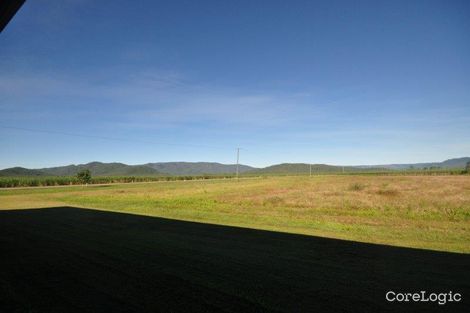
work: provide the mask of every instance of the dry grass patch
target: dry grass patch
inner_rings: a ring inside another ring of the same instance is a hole
[[[360,191],[364,190],[366,186],[364,184],[358,183],[352,183],[354,184],[350,184],[348,188],[349,191]]]

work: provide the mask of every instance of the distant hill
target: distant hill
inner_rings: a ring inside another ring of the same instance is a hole
[[[158,163],[149,163],[145,165],[150,167],[162,173],[173,175],[186,175],[209,174],[213,174],[236,173],[236,164],[224,164],[212,162],[160,162]],[[239,164],[239,172],[242,173],[255,169],[256,168],[245,165]]]
[[[232,164],[227,165],[225,164],[205,162],[178,162],[150,163],[142,165],[128,165],[121,163],[112,163],[93,162],[85,164],[73,165],[36,169],[29,169],[17,167],[0,170],[0,176],[75,176],[80,170],[87,169],[91,171],[92,176],[143,176],[166,175],[190,175],[213,174],[235,173],[236,169],[236,165]],[[239,172],[243,173],[253,169],[253,167],[239,164]]]
[[[419,163],[401,164],[375,165],[351,166],[337,166],[322,164],[312,164],[312,173],[319,172],[323,173],[334,172],[342,172],[344,167],[344,172],[374,171],[378,171],[386,169],[389,170],[403,170],[412,168],[416,169],[431,168],[431,167],[445,169],[452,169],[465,168],[466,163],[470,161],[470,157],[464,157],[460,158],[449,159],[442,162]],[[249,173],[277,173],[281,174],[290,173],[294,174],[297,173],[309,173],[310,164],[300,163],[284,163],[275,165],[250,171]]]
[[[141,165],[137,165],[133,166],[120,163],[110,163],[93,162],[86,164],[74,165],[37,169],[28,169],[20,167],[17,167],[0,170],[0,176],[75,176],[80,170],[89,169],[93,176],[150,176],[159,174],[158,171],[147,166]]]
[[[305,173],[310,171],[310,164],[302,163],[281,163],[283,164],[278,164],[270,166],[264,168],[251,171],[250,173]],[[331,171],[336,170],[336,167],[322,164],[316,164],[312,166],[312,170],[317,172],[321,169],[323,171]]]
[[[143,176],[166,175],[191,175],[214,174],[228,174],[235,173],[236,169],[236,164],[224,164],[212,162],[169,162],[149,163],[141,165],[128,165],[121,163],[112,163],[92,162],[87,164],[71,165],[38,169],[29,169],[21,167],[16,167],[0,170],[0,176],[74,176],[79,171],[83,169],[89,169],[93,176]],[[401,170],[408,169],[412,167],[416,169],[430,168],[455,169],[464,168],[466,163],[470,161],[470,157],[464,157],[446,160],[442,162],[420,163],[408,164],[369,165],[357,166],[338,166],[322,164],[312,164],[312,173],[330,173],[346,171],[345,172],[381,171],[385,169],[392,170]],[[285,174],[308,173],[310,170],[310,164],[304,163],[283,163],[262,168],[256,168],[240,164],[239,169],[239,173],[256,174]]]
[[[147,166],[141,165],[128,165],[121,163],[111,163],[91,162],[91,163],[76,165],[71,165],[59,167],[43,168],[38,170],[48,175],[53,176],[71,176],[76,175],[77,172],[84,169],[89,169],[92,175],[97,176],[135,176],[156,175],[160,173],[158,171]]]
[[[283,163],[281,164],[273,165],[260,169],[256,169],[249,172],[254,174],[257,173],[286,174],[310,173],[310,164],[302,163]],[[350,166],[338,166],[322,164],[312,164],[312,173],[316,173],[341,172],[344,170],[346,172],[355,172],[367,170],[382,170],[377,168],[367,168],[367,169]]]
[[[0,170],[0,176],[11,176],[9,177],[18,176],[42,176],[46,174],[42,172],[41,171],[32,169],[28,169],[21,167],[12,167],[14,168],[3,169],[5,170]]]
[[[460,168],[465,168],[466,163],[470,161],[470,157],[463,157],[457,158],[450,159],[440,162],[419,163],[401,164],[391,164],[381,165],[359,166],[363,168],[372,167],[380,167],[389,169],[398,170],[408,169],[412,167],[416,169],[430,168],[431,167],[446,169],[455,168],[455,169]]]

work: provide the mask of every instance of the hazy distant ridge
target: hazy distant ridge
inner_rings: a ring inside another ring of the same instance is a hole
[[[236,164],[224,164],[212,162],[161,162],[157,163],[149,163],[145,165],[150,167],[162,173],[174,175],[181,175],[204,174],[217,174],[232,173],[236,172]],[[256,168],[245,165],[239,164],[239,172],[242,173],[255,169]]]
[[[235,173],[236,169],[236,164],[224,164],[213,162],[165,162],[149,163],[141,165],[129,165],[121,163],[112,163],[93,162],[85,164],[63,166],[37,169],[29,169],[21,167],[16,167],[0,170],[0,176],[72,176],[82,169],[89,169],[94,176],[142,176],[165,175],[190,175],[213,174],[226,174]],[[351,166],[338,166],[322,164],[312,164],[312,172],[339,172],[344,171],[349,172],[362,171],[366,170],[370,171],[387,169],[392,170],[400,170],[412,168],[419,169],[434,167],[438,167],[443,169],[458,168],[464,168],[466,163],[470,161],[470,157],[449,159],[442,162],[403,164],[373,165]],[[261,168],[257,168],[241,164],[239,166],[239,173],[246,173],[259,174],[268,173],[282,173],[286,174],[291,173],[308,173],[310,170],[310,164],[304,163],[283,163]]]
[[[378,165],[374,165],[356,166],[361,168],[376,167],[398,170],[404,169],[408,169],[412,167],[416,169],[420,169],[433,167],[437,167],[445,169],[454,168],[465,168],[466,163],[470,161],[470,157],[463,157],[459,158],[455,158],[446,160],[442,162],[417,163],[401,164],[392,164]]]
[[[37,169],[30,169],[17,167],[0,170],[0,176],[74,176],[79,171],[85,169],[89,169],[94,176],[143,176],[166,175],[190,175],[213,174],[235,173],[236,169],[236,165],[232,164],[223,164],[212,162],[174,162],[150,163],[142,165],[128,165],[121,163],[112,163],[93,162],[85,164],[54,167]],[[256,168],[240,164],[238,172],[243,173]]]
[[[87,164],[75,165],[71,165],[59,167],[43,168],[38,170],[48,175],[55,176],[71,176],[75,175],[79,171],[85,169],[89,169],[93,175],[100,176],[127,176],[129,175],[136,176],[155,175],[160,173],[156,170],[144,165],[128,165],[121,163],[112,163],[92,162]]]

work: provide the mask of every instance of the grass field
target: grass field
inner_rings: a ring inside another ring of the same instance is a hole
[[[80,187],[81,186],[0,190],[0,312],[283,312],[467,312],[470,289],[470,176],[318,176],[314,177],[273,177],[258,179],[162,182]],[[463,301],[439,305],[435,302],[413,303],[388,303],[384,294],[391,290],[397,292],[452,292],[463,294]]]
[[[455,252],[470,253],[470,176],[461,175],[457,176],[336,176],[247,178],[239,181],[225,180],[145,183],[86,187],[76,186],[55,188],[0,190],[0,209],[13,209],[64,206],[72,206],[184,220],[320,236],[365,242]]]
[[[0,211],[0,312],[33,312],[37,313],[74,312],[338,312],[468,312],[468,295],[470,291],[470,255],[403,248],[368,244],[309,236],[172,220],[152,217],[67,207],[41,209]],[[391,290],[397,292],[420,291],[462,293],[464,302],[448,303],[443,306],[433,303],[389,303],[385,301],[385,293]]]

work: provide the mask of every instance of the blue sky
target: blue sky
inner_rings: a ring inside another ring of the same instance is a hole
[[[236,147],[242,147],[241,163],[262,166],[284,162],[303,162],[337,164],[373,164],[435,161],[470,155],[470,1],[114,1],[68,0],[63,1],[27,1],[0,36],[0,168],[15,166],[40,167],[97,161],[134,164],[163,161],[211,161],[235,163]]]

